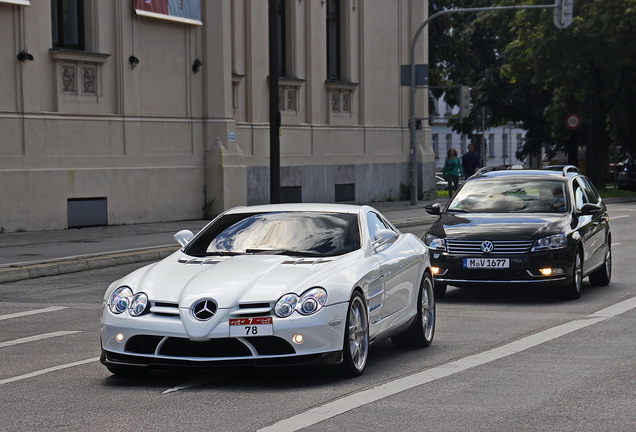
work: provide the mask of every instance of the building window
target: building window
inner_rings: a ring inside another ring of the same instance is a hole
[[[517,134],[516,138],[517,142],[517,151],[521,151],[523,147],[523,139],[522,134]]]
[[[342,69],[341,48],[342,44],[341,13],[341,9],[340,0],[327,0],[327,80],[342,80]]]
[[[466,149],[467,145],[466,141],[466,137],[465,135],[461,135],[460,142],[460,154],[462,154],[462,155],[467,151]]]
[[[439,159],[439,135],[437,134],[433,134],[432,137],[432,148],[435,155],[436,159]]]
[[[84,51],[85,49],[85,31],[84,4],[84,0],[51,0],[52,28],[52,32],[53,48]]]
[[[508,157],[509,156],[508,143],[508,134],[503,134],[502,137],[503,146],[503,150],[502,154],[504,158]]]
[[[495,157],[495,135],[493,134],[489,134],[488,139],[488,153],[489,157]]]
[[[453,147],[453,135],[451,134],[446,134],[446,148],[447,150]]]

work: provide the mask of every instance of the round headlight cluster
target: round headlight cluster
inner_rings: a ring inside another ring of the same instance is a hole
[[[275,307],[275,313],[277,316],[282,318],[290,316],[295,310],[302,315],[311,315],[317,312],[323,307],[327,300],[327,292],[322,288],[312,288],[301,295],[300,297],[292,293],[286,294],[279,299]]]
[[[112,313],[120,314],[128,310],[129,314],[134,317],[142,315],[145,312],[148,305],[148,298],[146,294],[141,292],[134,295],[130,288],[126,286],[122,286],[113,291],[110,297],[108,305]]]

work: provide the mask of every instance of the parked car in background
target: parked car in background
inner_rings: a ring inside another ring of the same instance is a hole
[[[636,190],[636,159],[632,157],[625,160],[620,167],[616,177],[617,185],[619,189],[629,189]]]
[[[338,364],[346,375],[357,376],[365,370],[370,344],[390,337],[397,346],[428,347],[433,339],[436,317],[428,248],[415,235],[401,232],[373,207],[332,204],[282,204],[237,208],[226,211],[195,235],[187,230],[174,235],[183,248],[159,262],[146,266],[111,284],[103,299],[101,339],[102,347],[101,361],[113,374],[134,374],[155,367],[195,367],[235,364],[260,366],[314,364]]]
[[[443,209],[438,203],[427,206],[428,213],[440,216],[423,237],[430,249],[437,296],[444,296],[448,285],[460,287],[481,287],[502,286],[512,289],[521,285],[535,285],[552,287],[569,299],[580,298],[582,279],[587,276],[593,285],[608,285],[611,278],[611,234],[607,209],[592,183],[573,166],[551,167],[545,170],[482,170],[467,180]]]

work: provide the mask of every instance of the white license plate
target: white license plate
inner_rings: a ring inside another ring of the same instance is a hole
[[[509,258],[464,258],[464,268],[483,269],[505,269],[509,268]]]
[[[264,336],[273,335],[273,321],[272,317],[257,317],[253,318],[243,318],[229,319],[230,337],[243,337]]]

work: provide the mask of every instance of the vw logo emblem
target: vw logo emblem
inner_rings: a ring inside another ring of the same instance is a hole
[[[482,252],[487,253],[493,252],[494,246],[493,242],[489,241],[485,241],[481,243],[481,248]]]
[[[217,310],[217,305],[215,301],[211,299],[203,299],[195,303],[192,308],[192,311],[195,318],[200,321],[207,321],[213,317]]]

